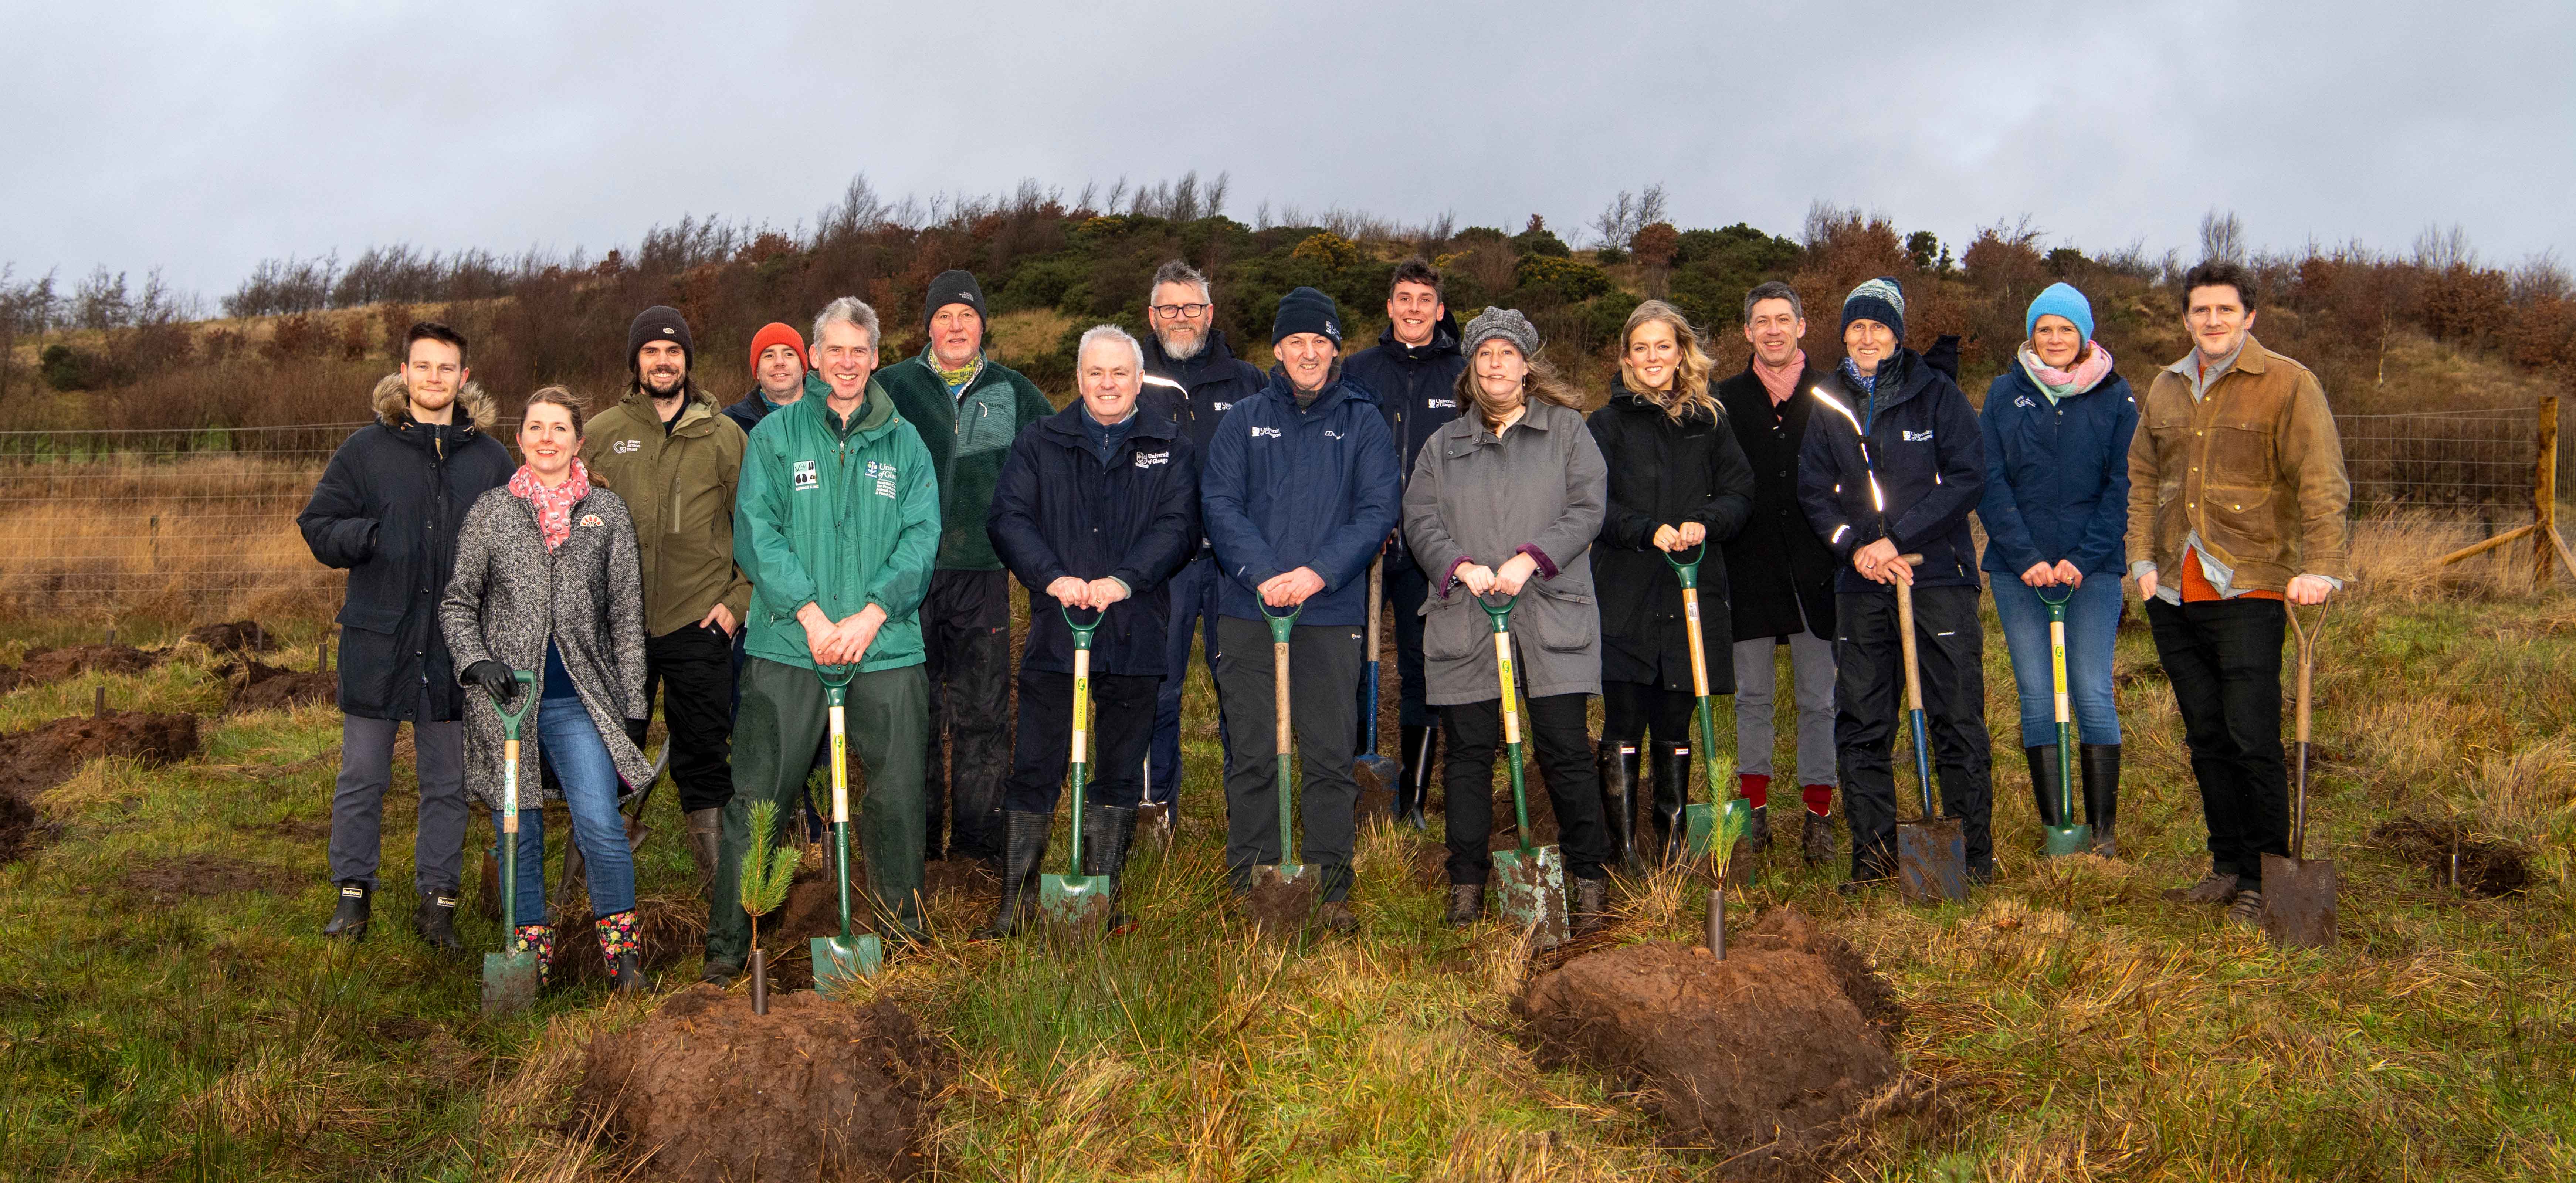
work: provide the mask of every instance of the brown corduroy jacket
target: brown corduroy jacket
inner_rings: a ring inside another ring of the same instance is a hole
[[[2195,533],[2214,559],[2232,569],[2236,589],[2281,591],[2295,574],[2350,578],[2345,519],[2350,493],[2334,419],[2317,378],[2302,364],[2265,348],[2249,334],[2233,365],[2194,400],[2189,377],[2171,368],[2158,371],[2143,400],[2128,459],[2131,481],[2126,545],[2131,560],[2152,559],[2164,579],[2174,580],[2186,537]]]

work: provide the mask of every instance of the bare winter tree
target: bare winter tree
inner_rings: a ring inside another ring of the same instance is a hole
[[[2418,234],[2413,245],[2414,260],[2420,268],[2433,272],[2445,272],[2455,268],[2475,268],[2477,255],[2463,227],[2455,223],[2448,227],[2428,226]]]
[[[2554,250],[2545,250],[2531,256],[2513,270],[2511,277],[2513,301],[2518,304],[2527,304],[2541,300],[2566,298],[2576,287],[2567,270],[2559,261]]]
[[[2245,251],[2242,222],[2233,211],[2221,211],[2214,208],[2205,214],[2200,224],[2200,235],[2203,261],[2245,262]]]

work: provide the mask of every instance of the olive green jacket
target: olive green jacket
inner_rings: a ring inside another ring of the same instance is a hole
[[[729,609],[739,629],[749,607],[752,586],[735,565],[733,536],[736,498],[745,444],[744,434],[706,395],[692,397],[667,435],[648,395],[632,389],[617,405],[590,419],[583,434],[582,459],[594,485],[617,492],[633,517],[641,558],[647,635],[661,636],[699,623],[719,601]]]

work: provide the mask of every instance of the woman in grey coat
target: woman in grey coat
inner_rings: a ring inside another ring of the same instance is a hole
[[[1522,313],[1489,307],[1466,326],[1461,343],[1471,362],[1455,384],[1463,406],[1473,408],[1434,433],[1418,452],[1403,501],[1405,542],[1432,584],[1423,609],[1427,702],[1438,709],[1448,738],[1445,771],[1450,898],[1447,923],[1464,928],[1480,916],[1488,872],[1494,762],[1501,741],[1500,684],[1489,619],[1476,600],[1486,595],[1519,597],[1510,619],[1525,719],[1557,818],[1560,842],[1574,885],[1573,925],[1578,935],[1599,929],[1605,912],[1608,837],[1587,725],[1588,698],[1600,692],[1599,628],[1588,550],[1600,528],[1606,504],[1607,468],[1570,391],[1539,356],[1540,335]]]
[[[518,435],[524,463],[504,487],[484,492],[465,517],[439,619],[463,684],[480,687],[504,703],[521,694],[517,671],[538,675],[540,698],[523,727],[517,864],[542,869],[544,844],[540,760],[551,764],[572,817],[574,842],[583,854],[596,929],[616,990],[643,989],[636,930],[633,864],[617,804],[624,787],[648,783],[652,766],[625,730],[626,719],[645,717],[642,599],[637,541],[627,507],[613,492],[593,488],[579,459],[583,409],[569,391],[551,386],[530,397]],[[497,816],[502,805],[503,730],[496,710],[469,709],[466,745],[466,788]],[[515,948],[537,950],[541,967],[551,962],[555,939],[546,918],[542,873],[522,873],[516,884],[516,916]]]

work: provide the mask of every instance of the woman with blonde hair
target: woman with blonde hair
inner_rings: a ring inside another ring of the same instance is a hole
[[[1599,769],[1617,855],[1633,874],[1647,862],[1635,848],[1640,755],[1651,731],[1655,837],[1667,862],[1675,856],[1692,761],[1691,721],[1696,703],[1680,586],[1665,557],[1697,555],[1703,657],[1712,694],[1733,693],[1732,638],[1724,557],[1715,545],[1734,537],[1751,512],[1754,481],[1750,466],[1711,388],[1712,363],[1687,319],[1669,303],[1649,299],[1630,315],[1621,334],[1620,373],[1608,402],[1588,423],[1608,468],[1608,504],[1598,539],[1604,726]]]
[[[1600,689],[1599,633],[1589,552],[1601,526],[1606,477],[1602,455],[1582,424],[1577,397],[1540,358],[1536,328],[1517,311],[1488,308],[1461,333],[1469,364],[1454,386],[1463,412],[1429,436],[1417,454],[1403,500],[1404,541],[1431,584],[1423,608],[1426,700],[1439,710],[1446,737],[1448,924],[1465,928],[1479,917],[1490,867],[1491,785],[1502,734],[1500,673],[1487,615],[1475,601],[1489,594],[1518,597],[1509,622],[1528,728],[1553,806],[1574,897],[1570,911],[1576,936],[1596,931],[1604,921],[1609,850],[1588,750],[1588,699]]]

